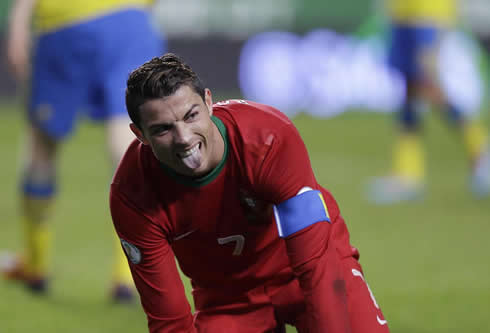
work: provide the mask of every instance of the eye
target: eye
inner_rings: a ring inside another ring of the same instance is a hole
[[[190,121],[194,120],[198,117],[199,111],[194,111],[190,113],[189,113],[186,118],[186,122],[187,120]]]
[[[170,130],[170,126],[169,126],[161,125],[163,126],[158,126],[151,129],[151,135],[156,136],[164,135],[165,134]]]

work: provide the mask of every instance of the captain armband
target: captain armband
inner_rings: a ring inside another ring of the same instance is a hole
[[[320,191],[310,189],[304,192],[300,191],[299,194],[277,205],[273,205],[275,219],[278,227],[279,236],[284,238],[311,225],[322,221],[331,222],[327,208],[322,195]]]

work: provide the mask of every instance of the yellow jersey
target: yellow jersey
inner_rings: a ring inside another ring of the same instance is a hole
[[[154,0],[37,0],[34,10],[34,28],[41,33],[53,30],[79,22],[88,19],[109,13],[120,9],[129,8],[147,7]]]
[[[423,24],[443,26],[451,25],[455,21],[456,15],[456,0],[385,0],[389,14],[394,21],[397,22],[412,24]]]

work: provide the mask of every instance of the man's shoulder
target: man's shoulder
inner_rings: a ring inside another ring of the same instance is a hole
[[[289,118],[284,114],[272,106],[267,105],[245,100],[226,100],[228,101],[219,102],[215,104],[213,109],[216,116],[222,120],[226,127],[231,141],[239,138],[248,144],[255,142],[259,144],[270,142],[271,138],[276,138],[287,132],[288,128],[294,126]]]
[[[267,122],[266,124],[270,122],[273,125],[277,125],[280,123],[291,123],[290,119],[282,112],[272,106],[242,99],[231,99],[229,100],[221,101],[214,104],[213,109],[219,114],[226,113],[236,121],[248,123],[253,123],[257,124],[258,121]]]
[[[227,134],[231,154],[235,157],[242,172],[250,177],[255,177],[258,173],[264,162],[269,158],[273,158],[271,152],[277,150],[276,147],[281,147],[287,140],[295,130],[294,125],[288,117],[273,107],[253,102],[245,101],[227,101],[224,105],[216,104],[214,110],[214,114],[222,120],[227,130]],[[255,180],[250,179],[250,182],[255,182]]]

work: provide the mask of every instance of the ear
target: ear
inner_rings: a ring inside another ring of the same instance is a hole
[[[144,144],[144,145],[148,145],[149,143],[147,139],[146,139],[141,131],[134,123],[130,123],[130,125],[129,125],[131,130],[140,142]]]
[[[205,103],[208,109],[210,117],[213,113],[213,106],[212,95],[211,91],[207,88],[205,88]]]

